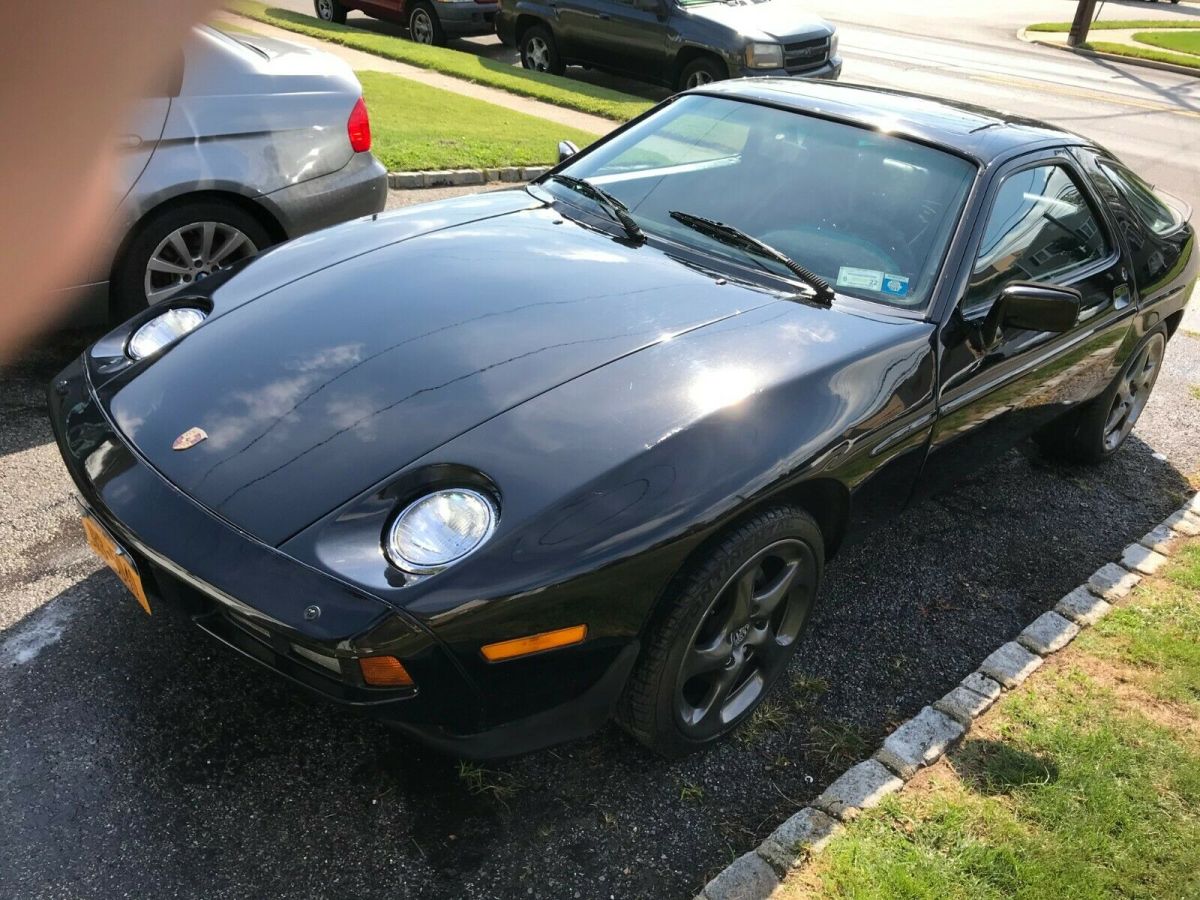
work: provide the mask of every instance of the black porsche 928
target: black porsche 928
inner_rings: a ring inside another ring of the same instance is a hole
[[[817,602],[825,561],[864,528],[1030,436],[1056,456],[1094,463],[1119,450],[1144,407],[1197,274],[1193,232],[1179,203],[1163,198],[1105,149],[1055,127],[917,96],[836,84],[758,78],[707,86],[671,99],[523,187],[373,216],[293,241],[184,290],[105,336],[56,378],[49,393],[58,443],[81,495],[87,537],[148,612],[175,605],[227,646],[331,700],[364,708],[454,755],[507,756],[586,734],[613,716],[640,741],[666,755],[686,754],[722,737],[748,718],[783,674]]]

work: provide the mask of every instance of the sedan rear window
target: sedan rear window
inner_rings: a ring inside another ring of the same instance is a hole
[[[695,95],[682,98],[563,169],[566,174],[589,181],[623,202],[643,229],[712,254],[726,255],[743,264],[765,265],[787,278],[787,267],[729,246],[682,225],[670,213],[683,212],[724,223],[767,243],[825,279],[842,294],[913,309],[927,304],[947,245],[976,172],[973,164],[952,154],[894,136],[799,113],[737,100]],[[569,189],[546,185],[568,200]]]

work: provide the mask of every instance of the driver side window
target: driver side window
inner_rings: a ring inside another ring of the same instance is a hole
[[[1048,164],[1014,172],[1005,178],[995,196],[967,290],[963,311],[969,312],[990,306],[1004,286],[1013,280],[1040,282],[1056,281],[1089,264],[1104,259],[1111,251],[1103,228],[1070,173],[1062,165]]]

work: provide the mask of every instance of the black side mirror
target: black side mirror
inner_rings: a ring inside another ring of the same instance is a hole
[[[579,152],[579,148],[572,142],[568,140],[563,140],[558,143],[557,149],[558,155],[558,162],[561,163],[575,155]]]
[[[981,336],[984,347],[991,347],[1004,326],[1040,332],[1062,333],[1068,331],[1076,324],[1082,303],[1082,294],[1074,288],[1043,284],[1010,281],[1002,290],[983,323]]]

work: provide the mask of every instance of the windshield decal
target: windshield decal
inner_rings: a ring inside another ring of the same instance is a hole
[[[899,297],[903,297],[907,295],[909,290],[909,280],[907,277],[890,274],[885,274],[883,278],[882,292],[889,295]]]
[[[884,273],[878,270],[841,266],[836,280],[837,286],[869,290],[878,292],[882,290]]]

